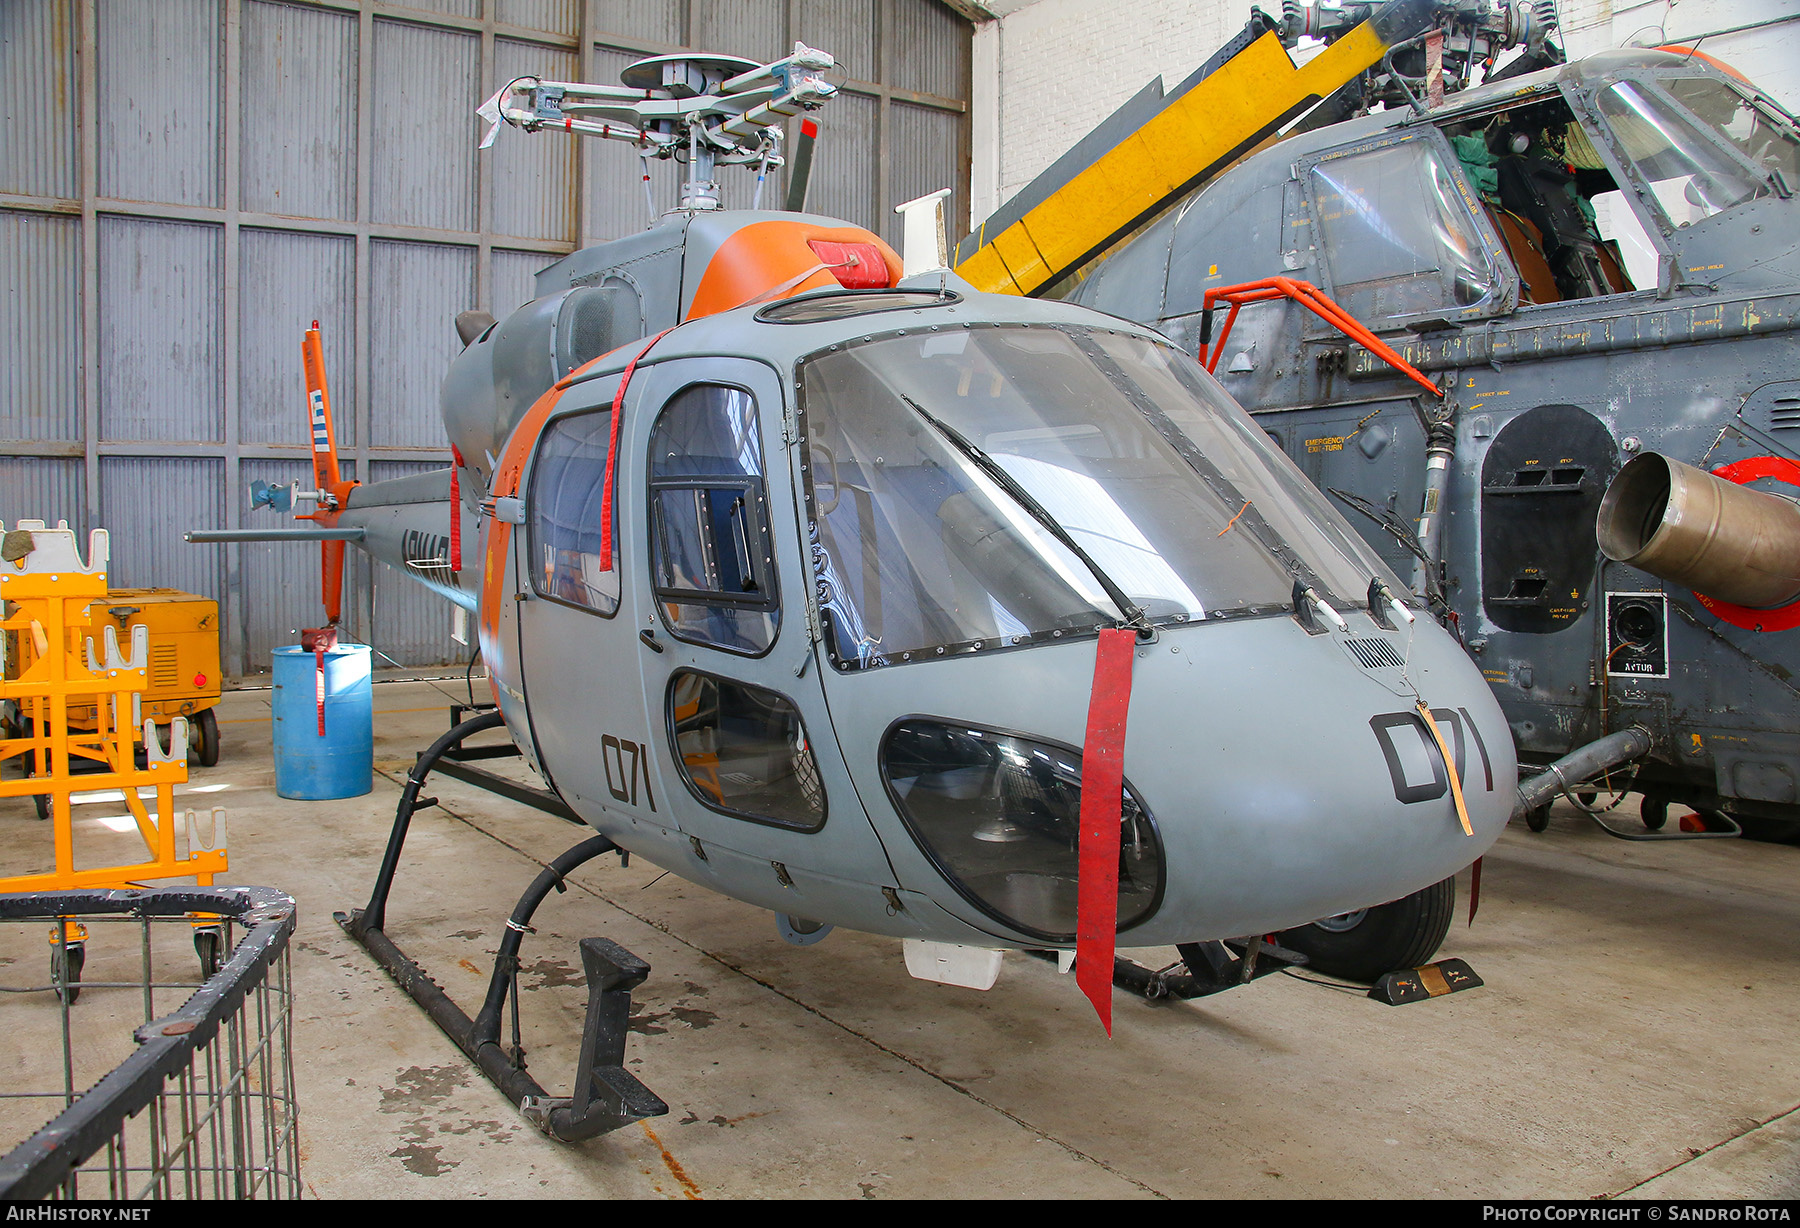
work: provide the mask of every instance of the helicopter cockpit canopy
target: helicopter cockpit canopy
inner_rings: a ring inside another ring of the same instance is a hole
[[[1137,263],[1120,259],[1115,274],[1088,277],[1069,297],[1131,318],[1196,319],[1206,288],[1267,274],[1272,243],[1285,270],[1307,270],[1350,314],[1376,330],[1428,331],[1534,307],[1643,291],[1670,292],[1692,268],[1745,275],[1742,240],[1725,235],[1748,210],[1775,207],[1800,184],[1800,129],[1786,112],[1753,87],[1694,57],[1667,51],[1623,50],[1467,90],[1428,112],[1388,111],[1298,134],[1209,184],[1163,220],[1168,268],[1209,270],[1204,277],[1167,276],[1163,287]],[[1261,222],[1280,213],[1279,227]]]
[[[1520,272],[1522,302],[1539,303],[1620,293],[1653,283],[1658,243],[1650,235],[1677,231],[1759,198],[1790,193],[1800,175],[1800,136],[1791,117],[1750,85],[1725,76],[1687,55],[1664,51],[1621,50],[1598,55],[1541,75],[1561,90],[1523,89],[1524,78],[1466,94],[1444,128],[1465,174]]]
[[[911,330],[831,347],[804,360],[799,369],[815,571],[832,660],[841,670],[1046,642],[1126,623],[1168,624],[1290,610],[1297,583],[1339,608],[1363,604],[1374,576],[1397,593],[1405,590],[1358,538],[1340,527],[1296,469],[1185,354],[1139,336],[1089,326],[1017,324]]]

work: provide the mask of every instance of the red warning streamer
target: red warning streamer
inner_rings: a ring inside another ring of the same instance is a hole
[[[662,331],[652,337],[624,368],[612,403],[609,446],[604,474],[602,496],[601,535],[599,566],[602,571],[611,571],[613,556],[613,493],[622,406],[625,394],[638,363],[658,341],[674,329],[670,328]]]
[[[1076,960],[1076,981],[1096,1010],[1109,1036],[1111,1032],[1112,977],[1115,958],[1123,775],[1123,753],[1130,696],[1135,633],[1121,628],[1100,631],[1082,760]]]
[[[459,572],[462,568],[461,531],[460,527],[461,513],[459,483],[459,471],[463,464],[463,459],[458,448],[453,445],[451,450],[453,462],[450,473],[450,487],[449,564],[452,572]]]

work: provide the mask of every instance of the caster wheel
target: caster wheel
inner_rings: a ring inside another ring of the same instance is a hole
[[[51,979],[60,997],[68,1004],[76,1003],[80,995],[80,982],[85,959],[85,950],[82,944],[70,944],[60,947],[53,947],[51,955]]]
[[[1639,810],[1642,823],[1649,831],[1660,831],[1666,824],[1668,816],[1668,802],[1666,798],[1646,794],[1641,800]]]
[[[1594,805],[1598,795],[1596,792],[1590,791],[1577,792],[1576,796],[1582,805],[1589,806]]]
[[[1542,833],[1548,829],[1550,809],[1549,804],[1529,810],[1524,817],[1529,830],[1535,833]]]
[[[192,936],[203,980],[208,980],[217,972],[222,963],[223,935],[218,929],[197,929]]]
[[[205,709],[194,719],[192,728],[195,741],[191,749],[199,764],[206,767],[215,767],[219,759],[220,737],[216,716],[212,709]]]
[[[52,814],[51,798],[46,794],[33,795],[33,803],[37,818],[42,821],[50,819]]]

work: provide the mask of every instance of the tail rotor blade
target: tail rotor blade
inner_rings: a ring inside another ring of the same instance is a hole
[[[314,320],[312,328],[304,334],[302,349],[302,362],[307,394],[309,423],[316,489],[334,494],[341,481],[329,392],[326,381],[322,342],[318,322]]]

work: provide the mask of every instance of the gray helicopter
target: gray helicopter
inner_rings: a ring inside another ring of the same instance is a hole
[[[1800,129],[1767,93],[1692,48],[1612,51],[1569,64],[1549,53],[1471,87],[1481,43],[1450,30],[1436,96],[1392,56],[1378,79],[1390,103],[1346,120],[1300,131],[1246,159],[1182,201],[1086,275],[1069,300],[1155,326],[1203,361],[1310,479],[1340,502],[1384,561],[1412,579],[1471,652],[1502,705],[1522,761],[1542,763],[1624,729],[1648,730],[1653,749],[1635,768],[1643,826],[1607,830],[1643,839],[1663,827],[1671,801],[1697,808],[1715,833],[1793,836],[1800,823],[1800,403]],[[1318,287],[1425,376],[1426,389],[1292,296],[1245,289],[1282,277]],[[1527,820],[1541,831],[1548,807],[1534,806]]]
[[[948,270],[941,217],[911,211],[905,259],[868,230],[798,211],[717,209],[715,165],[769,166],[780,117],[828,98],[830,57],[803,47],[771,66],[717,56],[662,57],[631,66],[622,88],[518,79],[483,107],[492,121],[631,140],[688,162],[681,203],[647,231],[573,253],[538,274],[538,297],[502,320],[467,312],[441,401],[457,467],[428,479],[355,486],[322,461],[315,492],[262,492],[272,506],[310,497],[315,525],[286,535],[355,544],[429,582],[473,613],[498,710],[456,728],[414,768],[372,906],[342,919],[501,1085],[536,1103],[533,1084],[495,1055],[506,973],[498,963],[488,1008],[471,1024],[382,933],[386,890],[425,771],[470,730],[503,726],[571,815],[600,833],[555,863],[514,916],[511,952],[541,897],[586,857],[619,850],[771,912],[788,941],[810,945],[838,925],[901,938],[914,975],[986,989],[1006,948],[1066,952],[1104,1020],[1122,948],[1178,945],[1188,969],[1156,989],[1197,997],[1296,961],[1365,979],[1428,961],[1448,929],[1456,873],[1486,852],[1518,805],[1517,768],[1501,708],[1458,644],[1193,358],[1153,331],[1076,305],[976,292]],[[620,1083],[615,1049],[612,1122],[659,1111]],[[328,456],[332,439],[322,380],[313,397],[314,438]],[[620,953],[590,984],[632,984]],[[566,1138],[592,1129],[563,1116],[545,1126]]]

